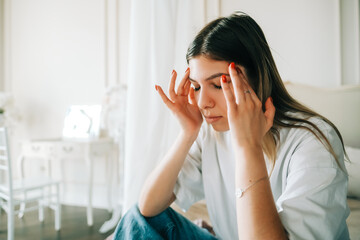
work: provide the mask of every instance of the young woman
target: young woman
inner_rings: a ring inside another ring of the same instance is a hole
[[[344,145],[340,134],[337,129],[330,121],[300,104],[289,95],[282,82],[263,32],[254,20],[246,14],[237,13],[228,17],[220,18],[210,23],[201,30],[189,47],[187,54],[188,68],[175,92],[176,71],[172,72],[168,97],[159,85],[155,87],[159,95],[181,124],[181,131],[173,146],[157,168],[152,172],[145,183],[138,203],[121,220],[115,232],[115,239],[349,239],[346,221],[349,212],[346,200],[347,184],[347,176],[344,164]],[[168,207],[174,201],[185,210],[200,199],[205,199],[215,235],[206,230],[195,225]]]

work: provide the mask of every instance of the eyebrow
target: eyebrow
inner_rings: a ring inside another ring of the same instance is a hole
[[[217,73],[215,74],[214,74],[205,79],[205,81],[211,80],[215,78],[219,77],[223,75],[227,76],[231,76],[227,73]],[[196,80],[192,79],[189,77],[189,80],[193,82],[197,82]]]

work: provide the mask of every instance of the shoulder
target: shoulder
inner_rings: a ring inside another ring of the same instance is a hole
[[[291,113],[291,116],[308,121],[296,123],[294,127],[284,128],[280,128],[280,133],[279,152],[287,152],[287,156],[291,158],[290,169],[294,169],[313,167],[331,167],[338,168],[337,162],[338,160],[340,165],[343,165],[344,154],[341,141],[333,126],[332,126],[323,119],[319,117],[312,117],[308,118],[302,114],[296,113]],[[337,157],[337,161],[331,153],[329,149],[329,144]],[[318,129],[323,135],[323,136],[316,130]]]
[[[341,144],[340,138],[334,128],[330,124],[320,117],[314,116],[316,117],[307,117],[303,114],[299,113],[288,113],[289,116],[297,118],[303,120],[295,123],[293,127],[283,127],[279,130],[280,134],[280,144],[284,144],[284,142],[288,142],[290,141],[298,144],[303,143],[307,141],[312,141],[316,139],[319,140],[317,136],[321,138],[318,134],[318,130],[324,135],[331,145],[336,145]]]

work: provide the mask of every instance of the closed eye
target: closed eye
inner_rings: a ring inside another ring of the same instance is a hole
[[[194,91],[199,91],[200,90],[200,86],[198,86],[196,87],[193,83],[192,85],[192,89],[193,87]]]
[[[222,89],[221,85],[219,85],[213,84],[213,86],[217,89]],[[193,85],[194,92],[195,91],[199,91],[200,90],[200,86],[196,87]]]
[[[217,89],[221,89],[222,88],[220,84],[220,86],[215,84],[212,85]]]
[[[194,85],[193,89],[194,87],[194,91],[199,91],[200,89],[200,85],[199,87],[195,87]]]

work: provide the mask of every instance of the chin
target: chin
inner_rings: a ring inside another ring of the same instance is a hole
[[[211,124],[214,130],[218,132],[224,132],[229,130],[229,128],[228,124]]]

